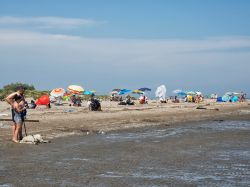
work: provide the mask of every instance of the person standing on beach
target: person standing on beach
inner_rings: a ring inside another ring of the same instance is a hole
[[[26,109],[25,104],[23,99],[20,95],[15,97],[15,100],[13,104],[14,118],[15,125],[15,129],[12,139],[13,142],[17,143],[21,140],[20,138],[20,134],[22,134],[22,125],[24,120],[24,116],[23,113]]]
[[[11,105],[11,111],[13,124],[12,127],[12,135],[14,138],[14,135],[16,131],[17,125],[14,119],[15,115],[14,109],[15,97],[16,99],[19,95],[23,101],[24,103],[25,99],[24,96],[25,90],[23,86],[20,86],[16,88],[16,92],[12,93],[8,96],[7,96],[5,100],[6,100],[7,103]],[[18,137],[19,140],[23,139],[22,138],[22,126],[20,126]]]

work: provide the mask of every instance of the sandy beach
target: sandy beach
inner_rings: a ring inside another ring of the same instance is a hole
[[[150,101],[148,105],[141,105],[137,104],[133,106],[119,106],[116,102],[102,101],[102,111],[98,112],[89,111],[87,107],[87,103],[84,102],[82,107],[70,107],[67,102],[62,106],[56,106],[52,105],[52,109],[48,109],[42,106],[36,109],[29,109],[27,119],[35,119],[41,121],[37,123],[26,122],[27,134],[40,134],[49,139],[65,136],[76,135],[84,135],[96,133],[106,133],[110,131],[124,130],[149,126],[154,126],[163,124],[168,125],[197,121],[212,120],[221,120],[237,118],[248,119],[250,118],[250,105],[249,101],[241,103],[216,103],[208,100],[200,104],[190,103],[174,103],[160,104],[154,101]],[[10,143],[11,134],[10,127],[11,122],[1,122],[1,129],[0,140],[1,144],[6,144]],[[9,116],[2,116],[1,118],[10,118],[10,114],[9,107],[5,102],[0,102],[0,114],[8,114]],[[204,109],[197,109],[197,107],[201,107]]]
[[[35,110],[29,110],[28,119],[39,119],[40,123],[26,123],[28,134],[35,134],[39,133],[52,141],[48,144],[31,145],[25,144],[15,144],[10,141],[11,136],[8,122],[1,122],[0,151],[0,185],[9,187],[20,186],[125,186],[249,186],[249,174],[250,170],[249,159],[250,107],[249,102],[241,103],[205,103],[199,104],[182,103],[178,104],[170,103],[159,105],[153,102],[148,105],[124,106],[117,106],[116,103],[102,102],[103,112],[89,112],[86,107],[75,108],[66,106],[55,107],[51,109],[39,108]],[[8,105],[1,103],[1,113],[8,113]],[[199,105],[207,109],[196,109]]]

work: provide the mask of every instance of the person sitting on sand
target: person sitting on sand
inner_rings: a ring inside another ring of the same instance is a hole
[[[175,103],[179,103],[180,102],[178,98],[176,97],[178,96],[175,96],[173,101],[171,102]]]
[[[17,96],[16,95],[15,100],[13,104],[14,116],[15,128],[14,133],[12,139],[13,142],[18,143],[21,139],[20,135],[22,132],[21,133],[22,127],[22,126],[24,119],[24,112],[26,109],[24,105],[24,102],[21,96]]]
[[[31,102],[29,108],[31,109],[35,109],[37,105],[35,104],[34,100],[31,100]]]
[[[144,95],[142,95],[139,99],[139,103],[142,104],[147,104],[147,97]]]

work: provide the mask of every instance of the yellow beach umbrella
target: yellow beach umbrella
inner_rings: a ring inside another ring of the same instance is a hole
[[[75,94],[79,94],[85,90],[80,86],[78,85],[70,85],[69,87],[68,85],[68,89],[71,93]]]
[[[144,92],[140,90],[135,90],[131,93],[138,94],[143,94]]]

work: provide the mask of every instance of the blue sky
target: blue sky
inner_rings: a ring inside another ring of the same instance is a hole
[[[101,93],[105,93],[113,88],[122,87],[133,89],[140,87],[150,87],[154,89],[161,84],[165,84],[170,96],[172,90],[177,89],[202,91],[206,93],[216,92],[221,94],[226,91],[245,91],[250,94],[250,82],[249,78],[250,70],[250,1],[237,0],[209,0],[205,1],[195,0],[102,0],[44,0],[40,1],[24,0],[0,0],[0,54],[1,74],[0,87],[11,82],[19,81],[33,84],[39,89],[51,89],[55,87],[66,87],[70,84],[80,84],[87,89],[95,89]]]

